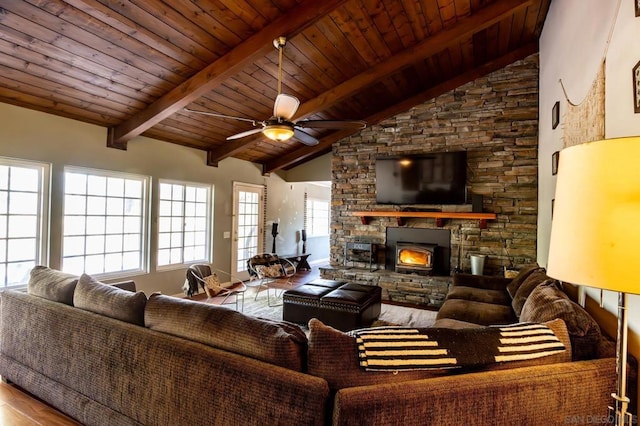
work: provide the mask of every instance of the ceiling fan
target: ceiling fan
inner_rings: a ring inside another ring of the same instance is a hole
[[[234,140],[262,132],[267,137],[275,141],[285,141],[293,137],[304,144],[310,146],[318,145],[319,140],[302,130],[306,128],[347,129],[359,130],[366,127],[366,122],[355,120],[305,120],[295,121],[293,118],[301,102],[294,96],[282,93],[282,65],[283,51],[287,41],[286,37],[278,37],[273,42],[275,48],[279,51],[278,74],[278,94],[275,100],[272,117],[264,121],[210,112],[183,108],[188,112],[202,114],[215,117],[238,120],[251,123],[255,128],[227,137],[226,140]]]

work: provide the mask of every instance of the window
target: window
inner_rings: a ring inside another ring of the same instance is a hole
[[[44,263],[46,256],[47,238],[46,225],[48,198],[49,166],[39,163],[0,158],[0,279],[3,287],[23,286],[27,283],[30,271],[35,265]]]
[[[185,263],[204,262],[209,260],[210,235],[209,228],[211,221],[210,210],[210,186],[194,184],[173,183],[165,181],[160,181],[159,200],[158,235],[158,255],[157,266],[181,265]]]
[[[330,219],[329,202],[323,200],[311,198],[307,198],[306,203],[306,224],[308,236],[325,236],[329,235],[330,223]]]
[[[146,197],[149,181],[147,177],[111,172],[65,168],[62,268],[65,272],[76,274],[85,273],[95,275],[120,275],[124,272],[145,272],[145,260],[147,235],[146,228]]]

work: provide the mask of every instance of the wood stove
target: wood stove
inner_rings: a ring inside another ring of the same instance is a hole
[[[435,263],[435,260],[437,244],[418,243],[410,242],[396,242],[395,271],[405,273],[425,273],[430,274]]]
[[[388,227],[386,230],[385,251],[385,261],[384,266],[386,270],[405,273],[414,273],[422,275],[445,276],[450,275],[451,253],[451,237],[450,230],[446,229],[416,228],[406,227]],[[430,256],[429,262],[423,262],[424,266],[418,267],[415,265],[401,265],[400,269],[396,268],[398,255],[397,244],[406,244],[423,249],[429,250],[430,254],[422,254],[425,258]],[[429,263],[428,267],[425,263]]]

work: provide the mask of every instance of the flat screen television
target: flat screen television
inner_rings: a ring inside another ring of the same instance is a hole
[[[455,152],[442,152],[399,157],[391,157],[377,158],[375,162],[376,176],[376,201],[380,204],[466,204],[466,151],[457,151]]]

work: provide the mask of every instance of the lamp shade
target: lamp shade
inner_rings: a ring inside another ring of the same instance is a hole
[[[549,276],[567,282],[626,293],[640,293],[638,276],[640,266],[640,137],[633,137],[590,142],[564,149],[560,152],[547,271]]]

